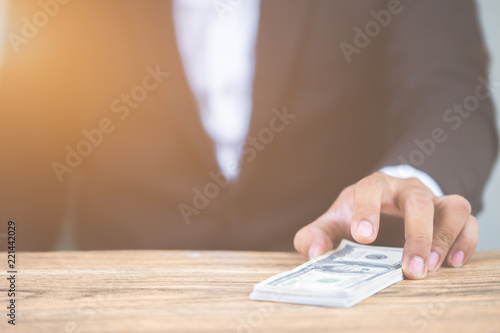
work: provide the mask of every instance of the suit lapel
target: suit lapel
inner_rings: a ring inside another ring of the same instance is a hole
[[[286,95],[293,87],[293,71],[301,54],[300,50],[306,33],[312,6],[309,0],[274,0],[272,1],[261,1],[259,28],[256,47],[256,67],[253,88],[253,107],[249,135],[254,135],[261,129],[268,126],[274,108],[282,108],[287,104]],[[176,85],[170,85],[167,93],[175,104],[167,106],[176,109],[178,124],[183,127],[189,141],[199,157],[199,162],[208,161],[211,168],[217,169],[214,145],[204,129],[196,109],[196,104],[188,84],[176,42],[171,1],[152,0],[146,4],[139,1],[130,1],[125,5],[131,27],[130,33],[135,35],[139,56],[151,62],[159,59],[159,54]],[[252,168],[243,161],[241,173],[251,173]]]
[[[269,126],[269,121],[273,117],[272,108],[281,109],[289,103],[287,97],[294,87],[293,75],[301,54],[299,47],[303,47],[308,25],[308,21],[311,16],[313,6],[310,1],[300,0],[293,1],[287,0],[275,0],[271,1],[261,1],[259,29],[256,48],[256,66],[253,90],[253,107],[249,135],[254,136],[263,128]],[[255,162],[248,166],[243,161],[241,170],[248,176],[255,171]]]

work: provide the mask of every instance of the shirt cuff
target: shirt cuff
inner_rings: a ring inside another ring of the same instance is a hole
[[[379,170],[381,172],[389,176],[402,179],[412,178],[416,178],[424,184],[435,196],[439,197],[444,195],[443,191],[434,179],[426,173],[419,170],[409,165],[397,165],[395,166],[386,166]]]

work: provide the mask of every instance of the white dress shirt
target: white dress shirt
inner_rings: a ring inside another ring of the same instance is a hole
[[[174,20],[178,44],[184,67],[192,92],[196,98],[198,109],[204,128],[215,143],[217,161],[227,179],[235,179],[238,174],[228,172],[226,166],[233,161],[240,161],[241,149],[245,141],[249,126],[252,107],[252,90],[255,62],[255,47],[259,17],[260,1],[256,0],[237,2],[237,6],[231,11],[222,16],[217,12],[213,1],[189,0],[174,0]]]
[[[226,167],[234,161],[240,161],[241,153],[248,131],[252,107],[252,89],[255,65],[255,47],[259,20],[260,0],[245,0],[234,2],[229,2],[223,13],[215,6],[216,2],[205,0],[174,0],[174,19],[177,41],[186,75],[191,89],[195,97],[202,122],[205,129],[214,142],[217,160],[224,175],[230,180],[235,180],[238,175],[228,171]],[[386,166],[379,171],[391,176],[404,179],[413,177],[417,178],[437,196],[443,195],[441,188],[429,175],[408,165]]]

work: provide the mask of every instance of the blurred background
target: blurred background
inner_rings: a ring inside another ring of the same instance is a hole
[[[500,127],[500,118],[498,115],[498,110],[500,106],[500,36],[498,33],[500,30],[500,20],[497,19],[500,14],[500,1],[494,0],[478,0],[478,10],[486,43],[490,53],[491,58],[490,71],[490,80],[494,94],[494,100],[497,112],[497,127]],[[484,210],[479,216],[480,230],[480,236],[478,250],[500,249],[500,164],[498,160],[486,189],[485,195]]]
[[[489,50],[491,59],[490,68],[490,80],[494,96],[494,100],[498,115],[498,109],[500,106],[500,36],[498,33],[500,30],[500,21],[498,17],[500,13],[500,1],[496,0],[477,0],[478,6],[478,11],[480,18],[486,44]],[[484,209],[478,217],[480,224],[480,237],[478,250],[500,249],[500,163],[497,162],[485,191]],[[2,60],[2,48],[5,47],[6,37],[6,32],[2,23],[4,22],[4,12],[3,8],[7,1],[0,0],[0,36],[2,36],[2,43],[0,46],[0,64]],[[66,231],[65,240],[61,245],[59,249],[71,249],[71,241]],[[497,115],[497,125],[500,129],[500,117]]]

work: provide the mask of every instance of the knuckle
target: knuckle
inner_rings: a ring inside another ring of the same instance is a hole
[[[413,207],[419,207],[430,208],[434,206],[434,202],[433,202],[432,198],[422,193],[416,193],[418,194],[410,195],[406,200],[406,206]]]
[[[351,185],[343,189],[340,193],[338,197],[338,198],[351,197],[353,196],[354,190],[354,186]]]
[[[441,247],[445,249],[449,249],[454,242],[455,240],[452,236],[448,234],[443,232],[440,232],[435,235],[435,237],[439,247]]]
[[[379,177],[372,175],[371,175],[362,179],[357,183],[357,187],[360,188],[373,188],[382,189],[382,182],[379,178]]]
[[[463,214],[469,215],[470,214],[472,209],[471,205],[467,199],[459,195],[450,195],[446,200],[447,204],[451,206],[454,210],[458,211]]]
[[[424,184],[419,180],[419,179],[415,177],[413,177],[405,179],[406,182],[414,186],[420,186]]]
[[[431,238],[426,235],[417,235],[413,237],[412,237],[411,241],[415,247],[422,248],[430,248],[432,244],[432,242]]]

